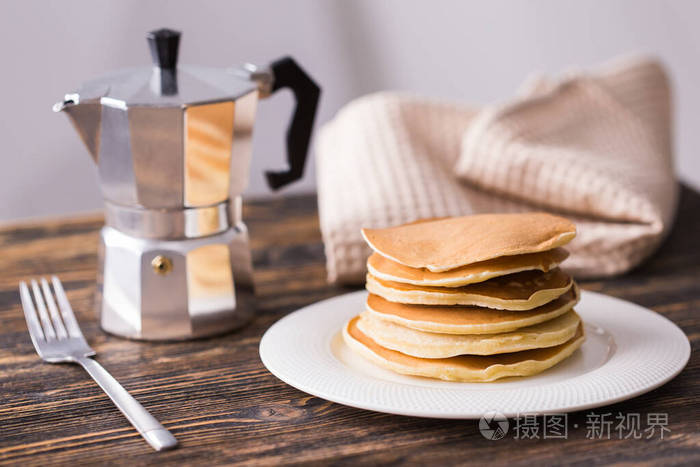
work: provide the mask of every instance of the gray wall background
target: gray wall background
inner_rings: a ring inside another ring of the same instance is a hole
[[[246,61],[264,63],[285,54],[292,54],[325,88],[318,123],[328,121],[347,100],[375,90],[397,89],[479,105],[508,98],[531,72],[558,72],[571,66],[588,67],[623,53],[638,52],[660,55],[672,72],[676,97],[676,166],[680,177],[700,187],[700,138],[698,109],[700,102],[700,1],[614,0],[456,1],[438,0],[259,0],[223,1],[145,0],[112,1],[104,0],[18,1],[0,2],[0,42],[2,106],[0,113],[0,138],[3,147],[0,171],[0,221],[100,209],[101,203],[95,171],[84,147],[65,116],[51,113],[51,105],[82,82],[110,69],[150,63],[144,33],[162,26],[183,30],[180,62],[224,67]],[[263,169],[283,167],[283,136],[292,104],[291,94],[281,94],[261,103],[256,128],[249,196],[273,196],[264,185]],[[303,180],[282,192],[312,191],[316,185],[313,159]]]

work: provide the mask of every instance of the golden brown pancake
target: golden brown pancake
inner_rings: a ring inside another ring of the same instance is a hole
[[[401,264],[414,268],[425,268],[433,272],[441,272],[499,257],[533,253],[550,250],[568,243],[576,234],[575,224],[564,218],[545,213],[520,213],[518,214],[485,214],[434,220],[414,223],[383,229],[362,229],[363,236],[372,249],[381,255]]]
[[[362,332],[383,347],[416,357],[427,358],[446,358],[462,355],[490,355],[517,352],[533,349],[550,347],[562,344],[573,337],[581,320],[575,311],[571,310],[563,315],[545,322],[504,333],[469,335],[446,334],[420,331],[380,319],[367,312],[361,314],[356,326]]]
[[[556,267],[568,257],[568,253],[563,247],[541,252],[510,256],[504,256],[464,266],[444,272],[432,272],[425,268],[412,268],[393,261],[377,253],[373,253],[368,259],[367,266],[369,271],[373,276],[386,281],[394,281],[408,284],[429,286],[456,287],[484,281],[496,277],[529,270],[538,270],[546,272]]]
[[[527,271],[491,279],[486,281],[459,287],[441,287],[409,285],[393,281],[385,281],[368,274],[366,282],[367,290],[390,301],[407,304],[436,305],[471,305],[497,309],[516,310],[530,310],[543,305],[566,293],[571,287],[573,282],[570,277],[558,268],[545,273],[538,271]]]
[[[389,321],[411,328],[424,331],[451,334],[487,334],[511,331],[522,327],[534,325],[557,317],[572,309],[579,299],[578,287],[574,284],[569,291],[556,299],[542,306],[526,311],[497,310],[474,306],[451,306],[411,305],[391,302],[375,294],[369,294],[366,303],[366,310],[384,320]]]
[[[447,358],[429,359],[415,357],[382,347],[357,328],[358,317],[353,317],[343,329],[343,336],[347,345],[356,352],[378,365],[401,374],[429,377],[451,381],[474,382],[486,382],[505,377],[534,375],[551,367],[568,357],[581,346],[584,340],[583,327],[580,323],[576,333],[569,341],[557,346],[489,356],[465,355]]]

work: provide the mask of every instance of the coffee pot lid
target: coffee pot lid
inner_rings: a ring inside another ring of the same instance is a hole
[[[154,66],[124,69],[113,72],[84,83],[76,95],[70,96],[75,100],[85,101],[98,100],[104,105],[122,108],[133,106],[175,107],[210,102],[233,100],[258,88],[258,83],[249,79],[251,70],[246,71],[240,68],[231,68],[227,69],[177,64],[178,52],[181,33],[170,29],[159,29],[148,34],[147,38]]]

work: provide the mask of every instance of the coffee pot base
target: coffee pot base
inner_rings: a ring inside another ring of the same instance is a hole
[[[251,260],[247,228],[240,222],[220,233],[204,237],[178,240],[143,239],[128,235],[112,227],[104,226],[101,232],[97,301],[100,326],[108,333],[122,337],[141,340],[182,340],[217,335],[237,329],[248,323],[254,315],[254,292]]]

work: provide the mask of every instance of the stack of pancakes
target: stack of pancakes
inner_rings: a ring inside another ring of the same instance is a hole
[[[345,341],[352,349],[378,364],[399,373],[457,381],[489,381],[508,376],[523,376],[536,374],[562,361],[580,347],[584,339],[582,322],[572,307],[580,300],[578,290],[573,280],[557,266],[569,255],[561,246],[569,242],[576,234],[575,226],[567,219],[543,213],[489,214],[423,221],[385,229],[362,229],[363,236],[374,252],[368,260],[367,288],[369,292],[365,311],[348,322],[343,331]]]

